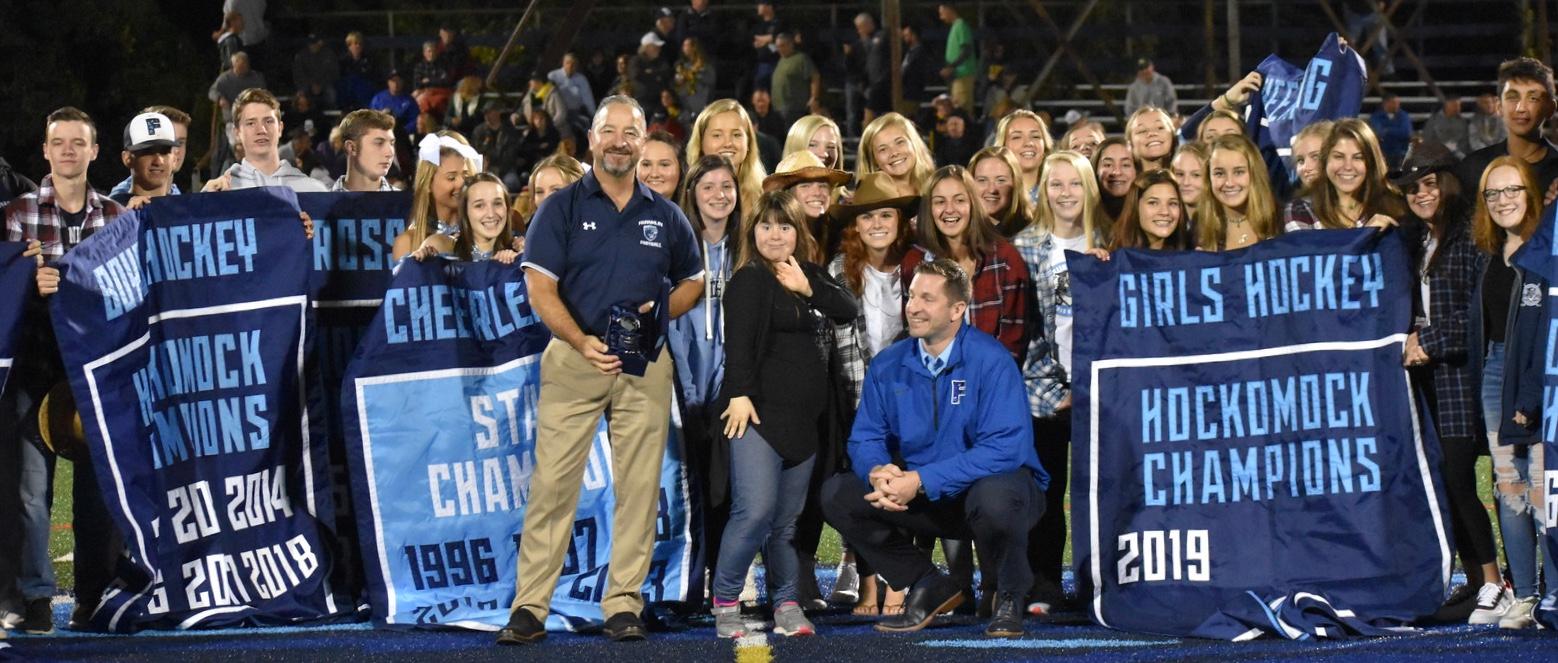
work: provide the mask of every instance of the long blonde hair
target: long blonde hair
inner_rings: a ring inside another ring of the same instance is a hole
[[[741,164],[736,165],[736,178],[742,201],[757,201],[763,193],[762,183],[767,174],[762,162],[754,124],[743,106],[736,100],[727,98],[714,101],[704,108],[698,115],[686,146],[686,169],[690,169],[703,156],[702,147],[703,134],[712,118],[727,112],[736,113],[742,122],[745,135],[746,154]],[[742,217],[749,215],[751,210],[742,210]]]
[[[997,144],[981,149],[968,162],[967,169],[972,177],[980,161],[988,159],[1000,161],[1009,169],[1013,185],[1010,199],[1005,207],[998,212],[989,220],[996,225],[999,233],[1009,239],[1028,226],[1034,220],[1034,207],[1028,196],[1023,184],[1020,166],[1016,157],[1009,149]]]
[[[1078,152],[1063,150],[1045,156],[1043,164],[1035,222],[1036,227],[1045,233],[1053,234],[1055,227],[1055,219],[1052,209],[1046,180],[1055,174],[1054,165],[1065,163],[1075,169],[1082,183],[1084,194],[1082,204],[1081,217],[1086,248],[1101,247],[1102,241],[1097,235],[1100,225],[1096,222],[1101,210],[1099,184],[1090,161]]]
[[[1037,123],[1041,130],[1042,138],[1041,143],[1046,159],[1055,149],[1054,141],[1050,133],[1049,127],[1042,117],[1030,110],[1024,109],[1017,109],[1002,117],[998,123],[994,135],[994,145],[1005,146],[1007,133],[1012,123],[1019,118],[1025,118],[1030,119]],[[1022,173],[1020,169],[1016,172],[1020,180]],[[1042,167],[1043,163],[1041,160],[1040,175],[1042,175]]]
[[[428,236],[436,232],[436,228],[429,226],[430,220],[436,221],[436,204],[433,199],[432,184],[440,165],[418,159],[413,188],[413,198],[411,211],[407,219],[407,235],[412,248],[421,246]],[[447,137],[468,146],[469,142],[460,132],[452,130],[442,130],[434,134],[440,138]],[[467,159],[463,169],[463,177],[469,177],[477,173],[473,162]],[[440,162],[445,158],[461,155],[453,149],[445,147],[440,150]]]
[[[1260,240],[1273,238],[1281,231],[1273,192],[1265,165],[1255,144],[1244,134],[1225,134],[1207,144],[1207,164],[1203,171],[1203,190],[1198,200],[1195,217],[1198,249],[1219,252],[1226,243],[1227,236],[1228,208],[1217,200],[1211,179],[1212,162],[1219,151],[1237,152],[1246,160],[1250,176],[1250,183],[1245,204],[1245,217]]]
[[[927,147],[915,126],[900,113],[890,112],[875,118],[863,131],[859,142],[856,167],[857,180],[868,174],[881,171],[880,165],[876,163],[872,146],[875,137],[882,131],[888,128],[897,128],[904,133],[911,146],[915,161],[908,174],[911,187],[916,194],[921,191],[935,169],[934,161]]]
[[[824,127],[831,128],[840,141],[840,145],[836,163],[824,163],[824,167],[842,170],[842,140],[843,134],[836,122],[830,118],[821,115],[809,114],[797,120],[791,125],[784,142],[781,158],[786,157],[795,152],[807,149],[812,136],[820,129]]]

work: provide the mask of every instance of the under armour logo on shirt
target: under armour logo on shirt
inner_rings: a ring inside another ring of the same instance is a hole
[[[585,230],[597,230],[597,222],[584,222],[581,227]]]

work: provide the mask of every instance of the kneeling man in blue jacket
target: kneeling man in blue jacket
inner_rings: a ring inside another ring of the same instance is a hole
[[[970,598],[965,588],[937,569],[928,552],[914,544],[914,535],[975,540],[981,553],[993,555],[998,574],[996,606],[986,634],[995,637],[1015,637],[1023,634],[1024,599],[1034,579],[1026,556],[1028,533],[1045,509],[1044,492],[1049,480],[1032,446],[1031,420],[1019,369],[999,341],[963,322],[971,292],[969,278],[954,261],[940,259],[916,267],[905,312],[910,336],[879,353],[870,364],[848,448],[854,472],[832,476],[823,486],[822,503],[826,519],[894,589],[911,588],[904,614],[882,618],[875,629],[887,632],[917,631]]]

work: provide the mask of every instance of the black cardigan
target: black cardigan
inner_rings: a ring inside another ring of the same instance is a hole
[[[858,303],[852,295],[820,267],[810,263],[800,263],[814,294],[804,299],[784,288],[768,267],[751,262],[739,269],[728,282],[724,300],[726,319],[726,359],[725,374],[717,407],[722,412],[731,398],[745,396],[751,399],[761,423],[752,425],[788,464],[803,462],[817,451],[818,419],[824,411],[828,392],[828,361],[818,345],[819,314],[839,323],[853,321],[858,313]]]

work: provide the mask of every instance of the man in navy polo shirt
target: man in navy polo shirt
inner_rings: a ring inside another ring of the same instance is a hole
[[[1028,533],[1045,509],[1044,490],[1049,480],[1031,443],[1031,420],[1019,371],[1002,345],[992,337],[963,323],[971,288],[968,277],[956,263],[944,258],[920,264],[915,271],[905,309],[909,338],[893,344],[871,361],[847,449],[855,472],[836,475],[826,481],[820,494],[825,517],[895,590],[913,587],[903,613],[877,622],[879,632],[920,631],[938,614],[957,608],[966,598],[962,584],[936,569],[928,552],[915,545],[913,535],[975,540],[982,553],[993,555],[998,576],[994,615],[985,634],[996,637],[1022,636],[1023,601],[1034,579],[1026,556]]]
[[[665,325],[691,308],[703,291],[703,274],[693,229],[679,208],[637,181],[636,170],[646,133],[644,113],[631,97],[612,96],[600,103],[589,133],[594,168],[579,181],[546,198],[526,234],[525,279],[533,308],[555,337],[542,354],[536,449],[519,557],[517,587],[509,623],[498,635],[498,644],[531,644],[545,637],[544,623],[571,535],[583,473],[600,417],[608,411],[616,502],[608,585],[602,601],[606,635],[614,640],[637,640],[646,636],[639,614],[644,606],[640,590],[649,570],[658,504],[657,493],[670,416],[672,360],[656,346],[641,377],[623,373],[624,364],[605,344],[612,305],[636,306],[647,324]]]

